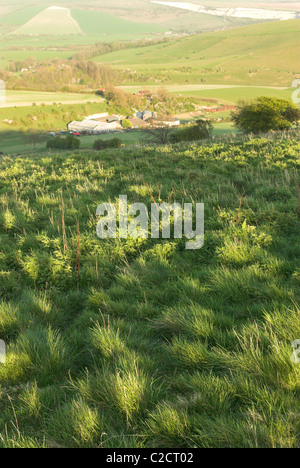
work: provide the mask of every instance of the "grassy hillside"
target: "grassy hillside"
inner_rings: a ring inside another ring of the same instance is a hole
[[[227,31],[213,32],[175,40],[170,43],[151,46],[142,49],[132,49],[120,52],[116,52],[95,58],[98,62],[109,63],[116,67],[122,68],[127,67],[144,74],[149,83],[154,83],[158,80],[164,83],[195,83],[199,81],[213,83],[246,84],[281,86],[290,86],[294,76],[299,72],[297,65],[300,52],[300,20],[269,23],[238,28]]]
[[[158,32],[162,32],[166,29],[156,25],[146,24],[130,21],[109,13],[98,11],[79,9],[63,9],[51,7],[40,12],[23,25],[13,32],[17,35],[54,35],[66,36],[70,34],[75,35],[85,35],[99,39],[103,36],[115,37],[117,35],[123,34],[127,37]],[[6,20],[6,24],[21,20],[22,15],[19,11],[17,14],[11,15]],[[28,18],[30,12],[34,11],[33,7],[24,11],[24,15]]]
[[[240,143],[221,143],[210,146],[150,147],[97,153],[91,152],[35,154],[17,158],[2,156],[0,160],[0,336],[8,345],[7,363],[0,366],[0,447],[300,447],[299,395],[300,367],[291,362],[291,342],[300,338],[299,201],[295,182],[299,181],[299,139],[278,138],[277,142],[261,139]],[[206,233],[204,249],[197,251],[185,251],[183,241],[173,240],[99,240],[96,236],[96,207],[100,202],[115,201],[120,194],[128,194],[130,203],[141,201],[150,206],[153,200],[206,202]]]
[[[100,21],[99,25],[101,26],[101,16],[113,17],[112,22],[112,27],[115,22],[119,22],[121,28],[127,23],[127,27],[132,24],[132,30],[127,32],[134,36],[135,30],[140,28],[144,25],[145,30],[151,26],[154,31],[158,30],[184,32],[199,32],[204,30],[231,27],[235,25],[243,25],[250,20],[212,17],[208,15],[198,14],[191,14],[190,12],[174,10],[168,7],[153,4],[148,0],[118,0],[117,4],[108,0],[103,0],[89,1],[87,5],[83,5],[82,2],[75,2],[59,0],[55,3],[47,1],[39,2],[39,5],[34,5],[28,0],[16,1],[12,4],[6,0],[3,0],[3,5],[0,9],[0,32],[7,32],[22,26],[47,7],[54,5],[72,9],[72,14],[76,11],[77,19],[82,28],[88,17],[91,21],[92,26],[91,30],[87,30],[89,35],[102,33],[93,27],[96,17]],[[202,4],[206,3],[211,4],[211,0],[202,0]],[[245,4],[250,3],[246,1]]]

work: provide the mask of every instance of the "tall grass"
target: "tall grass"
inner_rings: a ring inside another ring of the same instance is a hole
[[[274,135],[268,138],[218,141],[212,143],[114,150],[101,153],[83,152],[13,158],[2,156],[0,162],[0,336],[7,344],[7,363],[0,366],[0,447],[298,447],[300,443],[299,399],[300,393],[300,366],[292,364],[292,342],[300,338],[299,201],[299,141],[292,136]],[[187,252],[181,240],[99,240],[96,236],[96,206],[110,200],[116,204],[120,194],[127,194],[130,202],[153,203],[153,199],[171,202],[205,202],[206,234],[203,250]]]

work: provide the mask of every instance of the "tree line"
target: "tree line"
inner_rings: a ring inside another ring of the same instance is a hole
[[[108,85],[122,84],[127,77],[118,70],[114,70],[108,65],[101,65],[91,61],[69,60],[58,60],[46,61],[36,63],[26,62],[26,68],[24,62],[19,62],[11,63],[9,69],[0,71],[0,79],[5,81],[7,89],[29,90],[61,92],[84,92]],[[25,68],[21,74],[19,71]]]

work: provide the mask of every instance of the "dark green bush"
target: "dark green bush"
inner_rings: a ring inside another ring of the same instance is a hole
[[[113,139],[107,141],[107,147],[110,148],[120,148],[124,145],[123,144],[121,140],[117,138],[113,138]]]
[[[113,138],[113,139],[105,141],[100,139],[96,140],[95,139],[94,146],[93,146],[95,150],[102,150],[110,148],[120,148],[123,146],[124,146],[121,140],[117,138]]]
[[[247,133],[254,133],[289,130],[294,124],[297,124],[300,119],[300,110],[289,100],[265,97],[261,97],[250,103],[243,103],[239,106],[237,111],[232,115],[232,119],[237,128]]]
[[[207,139],[211,138],[213,127],[210,121],[200,119],[196,121],[195,125],[190,125],[178,130],[171,135],[171,142],[175,143],[179,142],[188,141],[195,141],[200,140]]]
[[[69,135],[65,138],[63,138],[58,136],[47,141],[47,148],[64,149],[79,149],[81,144],[80,140],[76,138],[72,135]]]
[[[102,150],[106,148],[107,148],[107,142],[100,139],[98,139],[94,141],[93,149],[94,148],[96,150]]]

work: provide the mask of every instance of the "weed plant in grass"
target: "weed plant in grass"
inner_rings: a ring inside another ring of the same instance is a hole
[[[106,149],[101,152],[91,151],[44,153],[17,157],[1,156],[0,164],[0,338],[7,343],[7,363],[0,366],[0,447],[300,447],[299,399],[300,366],[293,365],[291,343],[300,337],[299,202],[299,138],[275,135],[272,139],[264,138],[159,147]],[[109,201],[118,204],[119,194],[127,194],[129,203],[142,202],[149,207],[153,200],[171,202],[205,202],[206,230],[204,249],[186,252],[183,240],[99,240],[96,235],[96,209],[98,204]]]

